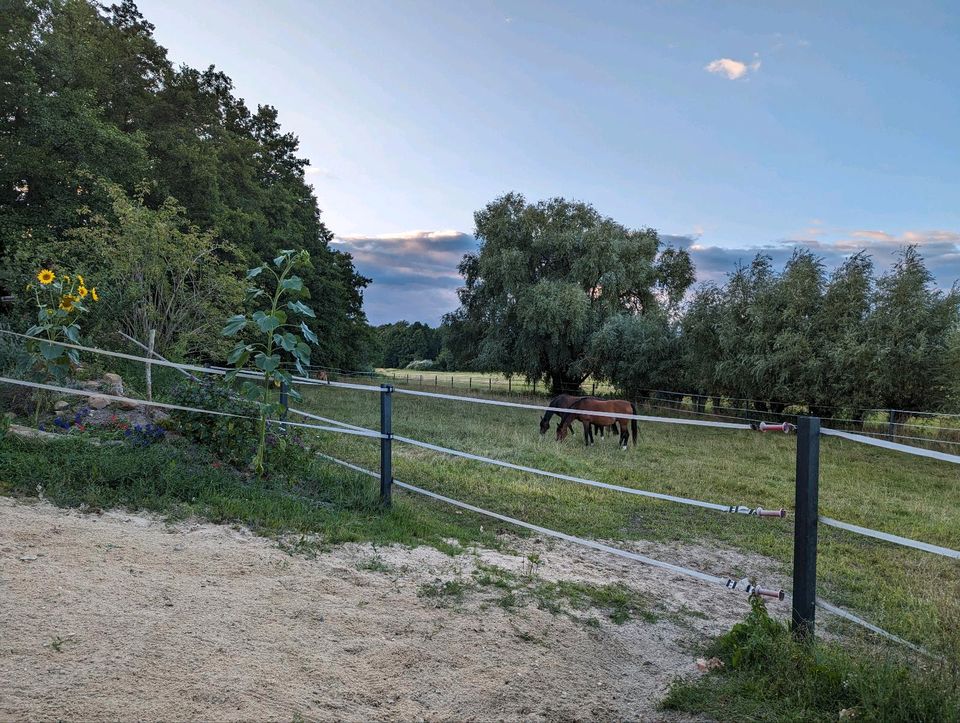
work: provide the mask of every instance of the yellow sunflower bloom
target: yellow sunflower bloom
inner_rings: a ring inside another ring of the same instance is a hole
[[[85,285],[85,282],[83,278],[80,274],[77,274],[76,278],[78,279],[80,285],[83,286]]]
[[[48,285],[54,281],[55,275],[51,270],[47,269],[42,269],[37,275],[37,279],[40,283],[44,285]]]
[[[61,297],[59,308],[68,312],[73,311],[74,307],[74,303],[78,298],[70,294],[66,294]]]
[[[88,295],[88,291],[81,281],[81,285],[77,288],[77,293],[81,299]]]
[[[98,302],[99,300],[99,296],[98,296],[96,287],[93,287],[90,292],[92,298],[94,302]]]
[[[62,278],[62,281],[65,283],[70,283],[70,276],[66,275],[65,274]]]

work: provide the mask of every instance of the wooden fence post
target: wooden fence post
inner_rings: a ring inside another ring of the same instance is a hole
[[[389,508],[392,504],[392,398],[393,386],[381,383],[380,406],[381,415],[380,420],[380,431],[383,436],[380,441],[380,499],[383,506]]]
[[[153,401],[152,396],[152,365],[149,360],[154,356],[156,330],[152,328],[149,333],[148,342],[148,347],[147,360],[145,369],[146,381],[146,395],[148,401]]]
[[[794,638],[799,640],[812,639],[814,634],[816,605],[816,568],[817,546],[820,419],[816,417],[799,416],[797,420],[798,432],[797,445],[794,532],[792,628]]]
[[[286,381],[281,381],[280,387],[279,402],[282,408],[280,419],[282,420],[286,420],[289,407],[288,395],[289,391],[289,387]]]

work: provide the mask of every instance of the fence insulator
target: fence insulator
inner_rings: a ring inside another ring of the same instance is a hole
[[[757,431],[766,432],[771,431],[776,432],[791,433],[796,431],[796,426],[788,422],[774,424],[765,422],[751,424],[751,428]]]
[[[767,510],[758,507],[755,511],[755,515],[762,517],[775,517],[782,518],[786,517],[786,511],[783,507],[778,510]]]
[[[774,598],[782,602],[785,598],[785,591],[781,589],[777,590],[767,589],[759,587],[755,587],[749,591],[750,593],[758,596]]]

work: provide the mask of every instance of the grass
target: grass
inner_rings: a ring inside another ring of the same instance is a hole
[[[398,368],[380,368],[375,371],[377,376],[371,375],[369,383],[390,383],[398,386],[457,394],[465,392],[492,392],[522,394],[543,393],[547,391],[542,384],[535,385],[526,381],[521,375],[508,378],[500,372],[470,372],[402,369]],[[605,383],[595,383],[589,379],[583,383],[585,389],[601,394],[612,394],[615,388]],[[361,377],[353,381],[366,383]]]
[[[318,462],[310,466],[303,478],[294,483],[254,483],[225,467],[215,468],[201,449],[183,444],[161,444],[144,448],[92,446],[82,440],[68,437],[47,443],[10,436],[0,439],[0,494],[29,497],[40,495],[59,505],[94,512],[115,507],[156,512],[173,521],[198,516],[217,523],[243,524],[262,534],[280,537],[284,549],[294,554],[314,554],[325,545],[355,541],[371,541],[377,544],[399,543],[409,545],[430,544],[448,551],[456,550],[446,540],[497,545],[491,534],[479,532],[479,524],[465,524],[464,518],[437,505],[423,505],[419,500],[399,499],[388,512],[380,508],[377,493],[368,478]]]
[[[785,435],[642,422],[639,445],[623,453],[610,440],[585,449],[580,433],[561,444],[537,434],[538,412],[394,394],[393,433],[520,464],[617,484],[727,504],[793,508],[796,438]],[[789,578],[793,539],[792,519],[758,519],[677,505],[518,472],[394,443],[394,477],[479,506],[572,534],[598,539],[700,542],[765,555]],[[955,561],[822,526],[819,532],[819,594],[897,634],[946,655],[960,658],[960,574]],[[822,438],[820,504],[823,515],[956,549],[960,548],[960,475],[954,465],[869,447],[834,438]],[[360,391],[315,387],[307,389],[303,407],[328,417],[375,429],[379,426],[379,395]],[[380,452],[376,441],[322,432],[318,445],[330,455],[376,470]],[[837,620],[820,620],[857,637],[862,634]],[[741,575],[755,571],[731,569],[710,572]],[[484,529],[507,527],[487,520]]]
[[[936,664],[920,668],[908,666],[894,656],[878,656],[872,651],[852,651],[833,643],[819,643],[815,646],[794,641],[785,625],[770,618],[761,602],[757,601],[747,619],[716,640],[704,651],[706,656],[720,659],[722,666],[702,677],[682,679],[673,684],[662,704],[666,709],[706,715],[720,721],[831,721],[850,719],[873,721],[960,721],[960,689],[956,681],[956,670]]]

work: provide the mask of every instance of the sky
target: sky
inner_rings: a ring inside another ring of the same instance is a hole
[[[701,280],[721,280],[736,264],[763,250],[781,263],[798,243],[813,248],[831,267],[856,250],[867,249],[884,269],[904,243],[918,243],[940,286],[950,287],[960,272],[960,2],[827,2],[636,0],[625,2],[542,2],[378,0],[140,0],[139,5],[174,62],[204,68],[212,63],[229,75],[246,103],[277,106],[283,128],[297,133],[325,222],[371,283],[364,304],[372,324],[404,319],[434,322],[456,307],[457,262],[476,247],[472,213],[506,192],[519,191],[532,201],[558,196],[582,200],[628,227],[655,227],[666,241],[690,249]]]

